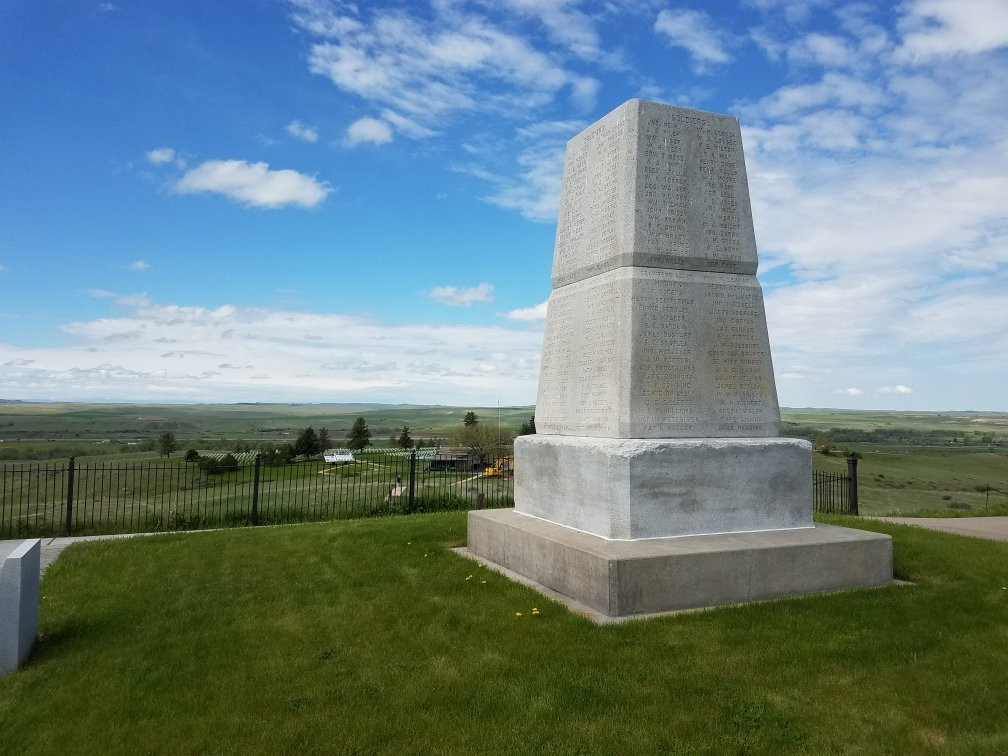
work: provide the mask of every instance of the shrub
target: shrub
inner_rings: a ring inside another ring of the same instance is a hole
[[[239,466],[237,459],[230,452],[219,459],[207,457],[200,457],[198,464],[207,474],[219,474],[227,472],[236,472]]]

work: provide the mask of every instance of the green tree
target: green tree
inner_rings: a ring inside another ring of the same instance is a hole
[[[177,450],[178,444],[176,439],[173,433],[169,431],[165,431],[158,436],[157,441],[157,447],[160,455],[170,457],[171,453]]]
[[[320,449],[320,453],[325,451],[331,447],[331,440],[327,430],[325,427],[321,427],[318,433],[318,441]]]
[[[409,449],[414,446],[414,442],[410,434],[410,430],[408,426],[404,426],[401,434],[398,439],[397,444],[400,447],[404,449]]]
[[[188,463],[192,463],[197,462],[200,456],[196,449],[190,448],[185,455],[185,461]]]
[[[350,449],[359,451],[371,445],[371,432],[364,418],[359,416],[355,421],[347,437],[347,444]]]
[[[296,456],[293,447],[290,443],[285,443],[275,448],[268,448],[261,451],[261,459],[262,463],[272,465],[285,464],[289,462]]]
[[[299,436],[294,444],[294,450],[296,455],[314,456],[319,454],[321,450],[318,436],[312,427],[308,426]]]
[[[831,454],[833,450],[833,444],[830,436],[824,433],[818,433],[813,441],[813,448],[821,452],[822,454],[827,456]]]
[[[464,426],[458,435],[459,443],[473,450],[482,462],[488,459],[501,456],[505,453],[507,447],[513,443],[513,439],[509,434],[498,435],[498,430],[484,425],[474,424],[476,425]]]
[[[466,427],[469,427],[477,425],[479,421],[477,414],[473,411],[468,411],[464,417],[463,422]]]
[[[519,436],[536,434],[535,419],[534,412],[528,420],[523,422],[518,433]]]

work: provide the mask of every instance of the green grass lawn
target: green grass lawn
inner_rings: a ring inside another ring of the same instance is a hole
[[[1005,753],[1008,740],[1008,546],[874,522],[830,519],[894,534],[896,573],[914,585],[735,607],[601,627],[448,551],[465,540],[464,513],[443,514],[156,537],[75,545],[44,576],[40,643],[26,668],[0,681],[0,753],[274,752],[519,753],[930,752]]]

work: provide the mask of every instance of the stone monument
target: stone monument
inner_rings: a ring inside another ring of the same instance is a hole
[[[567,150],[536,408],[537,433],[515,441],[515,509],[470,512],[468,552],[513,572],[600,615],[615,617],[891,582],[891,540],[885,535],[812,524],[811,449],[808,441],[778,437],[780,420],[767,332],[739,124],[736,118],[631,99],[570,140]]]
[[[13,672],[26,661],[34,645],[38,626],[40,601],[40,564],[41,542],[38,538],[21,541],[0,541],[0,676]]]

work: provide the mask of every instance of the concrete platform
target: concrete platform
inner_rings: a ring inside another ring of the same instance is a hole
[[[826,525],[784,530],[632,540],[609,540],[507,509],[468,512],[468,549],[472,555],[524,577],[549,592],[555,592],[606,617],[624,617],[855,588],[892,584],[892,544],[888,535]]]

